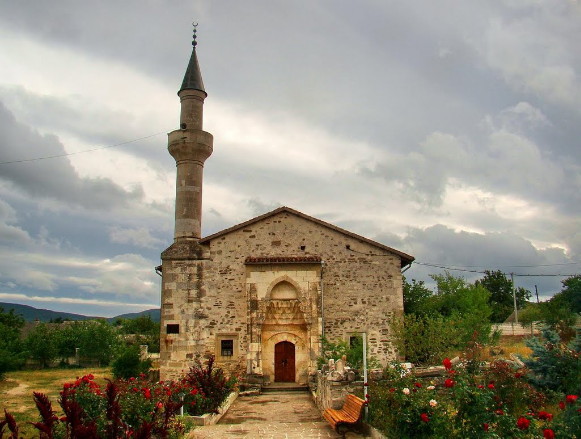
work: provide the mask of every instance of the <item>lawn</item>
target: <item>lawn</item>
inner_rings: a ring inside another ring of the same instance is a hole
[[[100,384],[104,384],[106,378],[111,378],[111,372],[109,368],[88,368],[86,369],[54,369],[32,370],[10,372],[6,374],[6,379],[0,382],[0,409],[3,417],[4,408],[14,416],[21,429],[21,436],[26,437],[34,437],[38,435],[37,429],[26,423],[39,421],[38,414],[33,399],[33,391],[44,393],[48,395],[58,416],[63,415],[58,403],[59,393],[63,387],[63,383],[73,381],[78,377],[92,373]]]

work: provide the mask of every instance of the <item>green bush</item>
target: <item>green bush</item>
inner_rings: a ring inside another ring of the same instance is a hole
[[[525,342],[533,351],[530,358],[522,360],[532,373],[530,379],[533,384],[544,390],[550,390],[563,393],[566,392],[572,392],[581,393],[581,336],[578,335],[569,345],[562,344],[558,333],[553,330],[545,327],[542,332],[542,338],[532,337]]]
[[[136,377],[142,374],[146,374],[151,367],[152,363],[150,359],[142,360],[141,358],[139,346],[127,346],[112,363],[112,371],[115,378],[128,379],[132,377]]]

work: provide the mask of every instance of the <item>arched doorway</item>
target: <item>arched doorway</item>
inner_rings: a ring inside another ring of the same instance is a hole
[[[287,341],[283,341],[275,344],[275,382],[295,382],[295,345],[292,343]]]

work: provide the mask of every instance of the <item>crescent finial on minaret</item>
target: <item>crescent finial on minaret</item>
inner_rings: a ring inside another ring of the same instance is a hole
[[[193,27],[193,35],[192,46],[195,47],[196,47],[197,43],[197,29],[198,23],[196,22],[194,22],[192,23]]]

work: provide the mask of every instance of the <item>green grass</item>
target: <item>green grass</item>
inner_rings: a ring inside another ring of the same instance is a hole
[[[105,385],[105,379],[111,377],[111,372],[109,368],[88,368],[84,369],[53,369],[33,370],[10,372],[6,374],[6,379],[0,382],[0,416],[3,420],[4,409],[14,415],[20,428],[20,436],[25,437],[34,437],[38,435],[38,431],[27,422],[38,422],[39,416],[34,403],[33,396],[34,391],[47,394],[51,401],[52,405],[58,416],[63,416],[62,411],[58,403],[59,393],[62,389],[63,383],[73,381],[77,378],[91,373],[96,377],[96,381],[101,385]]]

